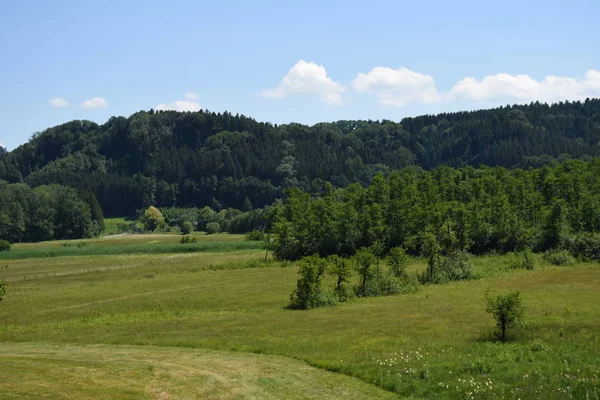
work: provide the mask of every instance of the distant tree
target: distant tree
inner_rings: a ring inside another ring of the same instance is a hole
[[[370,249],[366,248],[360,248],[353,257],[354,264],[360,278],[360,281],[357,294],[360,296],[367,296],[367,286],[370,280],[374,275],[373,264],[375,263],[376,259],[374,255]]]
[[[153,231],[155,230],[164,223],[164,219],[162,214],[155,206],[150,206],[143,214],[141,219],[144,226],[147,231]]]
[[[309,309],[318,307],[324,304],[321,289],[321,278],[326,269],[326,261],[316,256],[310,256],[301,260],[298,274],[299,276],[296,289],[292,293],[290,297],[290,303],[289,308],[296,309]]]
[[[328,260],[330,267],[329,274],[335,277],[336,281],[335,286],[335,292],[339,298],[343,299],[347,296],[346,289],[347,288],[343,285],[348,282],[352,274],[352,270],[350,265],[348,261],[336,255],[328,256]]]
[[[486,293],[486,312],[491,313],[496,321],[499,332],[499,339],[506,342],[508,330],[517,327],[522,324],[522,320],[524,315],[524,307],[518,291],[504,295],[499,295],[496,297],[491,297]]]
[[[388,257],[388,264],[393,275],[397,277],[405,277],[407,274],[406,270],[408,266],[409,262],[409,258],[405,250],[401,247],[395,247],[390,250]]]
[[[192,223],[188,221],[185,222],[184,221],[181,227],[181,231],[183,235],[187,235],[191,233],[194,229],[194,227]]]
[[[217,222],[212,222],[207,224],[206,231],[209,234],[215,234],[221,232],[221,227],[219,223]]]

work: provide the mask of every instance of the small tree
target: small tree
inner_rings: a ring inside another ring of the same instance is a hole
[[[356,253],[353,258],[354,259],[355,267],[360,277],[360,285],[358,289],[358,294],[361,296],[366,296],[368,281],[373,277],[374,273],[372,266],[375,261],[375,257],[373,253],[367,248],[360,248]]]
[[[309,309],[318,307],[324,304],[321,289],[321,277],[325,271],[326,265],[325,261],[317,256],[306,257],[302,260],[298,274],[297,288],[293,291],[290,297],[290,303],[289,308],[296,309]]]
[[[352,272],[351,268],[347,260],[343,259],[336,255],[333,255],[327,258],[331,266],[329,272],[330,275],[336,277],[336,284],[334,289],[340,299],[346,299],[346,287],[343,285],[348,282]]]
[[[497,297],[493,298],[486,294],[486,312],[492,314],[496,321],[499,332],[500,340],[506,341],[508,329],[511,329],[517,327],[522,324],[522,319],[524,315],[524,307],[518,291],[504,295],[498,295]]]
[[[386,249],[384,242],[380,240],[377,240],[371,245],[370,249],[376,259],[376,268],[378,272],[379,270],[379,264],[380,260],[384,258]]]
[[[405,277],[407,274],[406,270],[409,263],[409,258],[405,251],[402,247],[396,247],[391,249],[388,258],[388,264],[393,275],[400,278]]]
[[[155,206],[150,206],[144,213],[142,216],[142,222],[146,230],[150,231],[154,231],[160,226],[164,224],[164,218],[161,212]]]
[[[208,234],[215,234],[220,232],[221,231],[221,227],[219,223],[217,222],[210,222],[212,223],[208,223],[206,227],[206,230]]]
[[[182,223],[181,230],[183,235],[187,235],[191,233],[192,232],[194,228],[192,223],[188,221]]]
[[[5,295],[6,291],[6,282],[7,281],[4,280],[0,281],[0,301],[2,301]]]

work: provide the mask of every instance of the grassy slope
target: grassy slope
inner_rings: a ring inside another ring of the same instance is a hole
[[[0,347],[0,379],[2,386],[0,397],[8,399],[134,399],[145,398],[168,399],[208,398],[229,399],[354,399],[393,398],[391,394],[354,378],[317,369],[299,361],[281,357],[207,350],[176,349],[147,346],[123,346],[89,345],[85,346],[36,344],[5,344]]]
[[[579,397],[586,391],[599,399],[600,341],[600,271],[596,265],[586,264],[566,268],[547,267],[531,272],[501,273],[507,258],[477,258],[478,269],[490,277],[475,281],[425,287],[418,294],[359,300],[341,306],[304,312],[284,310],[296,278],[296,268],[273,267],[219,270],[220,265],[245,266],[244,260],[261,259],[262,251],[251,250],[247,252],[186,254],[54,258],[50,260],[10,260],[0,274],[9,281],[9,295],[0,307],[0,340],[12,342],[41,341],[79,343],[140,344],[237,350],[281,355],[308,361],[312,364],[356,376],[404,395],[441,398],[552,398]],[[509,344],[497,344],[484,340],[494,322],[483,311],[483,298],[488,287],[494,293],[521,289],[526,304],[529,328],[519,341]],[[413,268],[423,268],[418,262]]]

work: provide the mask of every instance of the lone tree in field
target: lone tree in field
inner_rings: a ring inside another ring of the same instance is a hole
[[[501,342],[507,340],[507,330],[521,325],[524,312],[524,307],[518,291],[504,295],[498,295],[497,297],[493,298],[486,294],[486,312],[491,313],[496,320]]]
[[[164,218],[161,212],[155,206],[150,206],[144,213],[142,216],[142,222],[146,230],[150,231],[154,231],[158,227],[164,224]]]

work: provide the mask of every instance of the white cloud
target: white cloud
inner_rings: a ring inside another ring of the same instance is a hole
[[[70,105],[70,103],[64,99],[60,97],[56,97],[48,101],[51,106],[54,107],[69,107]]]
[[[195,93],[191,92],[188,92],[184,94],[184,99],[188,101],[195,101],[199,99],[199,95]]]
[[[375,92],[377,98],[379,103],[384,105],[401,107],[411,103],[435,103],[441,101],[442,97],[438,92],[433,77],[413,71],[404,67],[395,70],[387,67],[376,67],[367,73],[358,73],[352,84],[355,90],[361,92]]]
[[[403,67],[396,70],[384,67],[377,67],[366,73],[358,73],[353,82],[353,88],[359,92],[374,92],[379,103],[388,106],[402,107],[412,103],[427,103],[446,102],[463,100],[475,102],[496,102],[500,103],[505,101],[523,103],[534,101],[548,102],[548,103],[567,100],[579,100],[600,95],[600,71],[592,69],[582,78],[548,76],[539,81],[527,75],[512,75],[504,73],[486,76],[480,80],[472,77],[467,77],[459,81],[447,92],[439,92],[435,84],[433,77],[416,72]]]
[[[585,77],[579,78],[548,76],[540,81],[534,79],[526,75],[512,75],[504,73],[484,77],[481,81],[471,77],[465,78],[456,84],[450,91],[450,98],[455,99],[464,99],[476,101],[505,100],[524,102],[536,101],[551,102],[570,100],[580,100],[600,94],[600,71],[591,69],[586,73]]]
[[[275,88],[265,90],[261,92],[261,96],[267,98],[283,98],[293,94],[310,94],[319,96],[324,103],[331,105],[342,105],[344,102],[341,95],[346,89],[343,85],[332,80],[328,75],[324,66],[311,62],[300,59],[291,69]]]
[[[183,112],[196,112],[200,110],[200,104],[196,101],[199,97],[197,94],[190,92],[184,94],[184,100],[177,100],[172,103],[164,104],[159,104],[154,108],[157,110],[169,110]]]
[[[108,107],[108,103],[101,97],[94,97],[92,98],[84,101],[81,105],[82,108],[91,109],[107,108]]]

